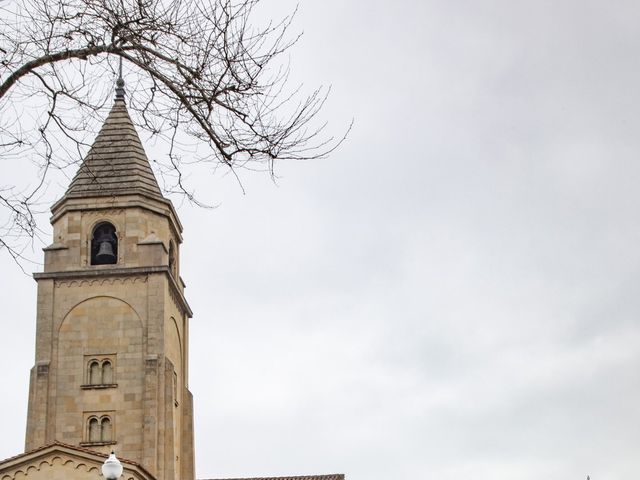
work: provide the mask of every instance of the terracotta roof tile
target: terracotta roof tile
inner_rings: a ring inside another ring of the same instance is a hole
[[[0,460],[0,465],[4,464],[11,461],[48,449],[51,447],[58,446],[73,450],[79,451],[98,456],[105,458],[109,458],[107,454],[86,448],[74,445],[67,444],[57,441],[53,442],[5,459]],[[126,459],[118,457],[121,463],[129,464],[134,466],[141,467],[139,463]]]
[[[314,475],[296,476],[274,477],[265,477],[237,478],[215,479],[199,479],[202,480],[345,480],[345,474],[326,474],[324,475]]]

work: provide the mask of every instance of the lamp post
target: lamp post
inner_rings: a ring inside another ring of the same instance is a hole
[[[116,457],[114,452],[112,451],[110,455],[107,459],[102,466],[102,471],[103,475],[106,480],[118,480],[123,472],[123,467],[119,460]]]

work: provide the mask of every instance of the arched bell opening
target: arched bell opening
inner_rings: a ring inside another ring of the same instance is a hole
[[[100,265],[115,264],[117,263],[118,245],[115,227],[110,222],[102,222],[95,227],[93,233],[91,243],[91,265]]]

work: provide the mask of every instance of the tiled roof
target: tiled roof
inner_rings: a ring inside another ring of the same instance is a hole
[[[262,477],[240,478],[214,479],[199,479],[202,480],[344,480],[345,478],[344,474],[328,474],[324,475],[315,475],[297,476],[275,477]]]
[[[132,193],[139,193],[162,198],[162,194],[137,133],[126,108],[124,100],[116,99],[112,108],[94,143],[69,187],[65,196],[70,197],[104,196],[121,195]]]
[[[17,459],[31,455],[35,453],[49,449],[49,448],[57,446],[105,458],[106,459],[109,455],[101,452],[78,446],[63,443],[55,440],[54,442],[44,445],[20,454],[4,459],[0,460],[0,465],[4,464]],[[136,462],[126,459],[118,457],[121,462],[139,467],[142,466]]]

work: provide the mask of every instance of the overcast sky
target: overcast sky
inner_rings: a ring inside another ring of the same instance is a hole
[[[305,34],[290,55],[294,78],[310,89],[322,83],[334,87],[324,115],[337,132],[356,119],[349,140],[327,160],[278,165],[278,185],[261,175],[244,174],[245,196],[230,176],[203,179],[199,187],[211,191],[219,207],[211,211],[183,205],[178,210],[185,228],[181,267],[194,317],[191,322],[190,387],[195,397],[196,458],[198,478],[345,472],[348,480],[478,479],[482,480],[575,479],[610,480],[636,478],[640,470],[640,119],[640,4],[636,1],[408,1],[302,0],[293,29]],[[0,458],[23,452],[29,372],[34,356],[36,284],[1,254],[3,326]],[[296,6],[288,0],[263,0],[276,17]],[[65,186],[48,193],[56,199]]]

